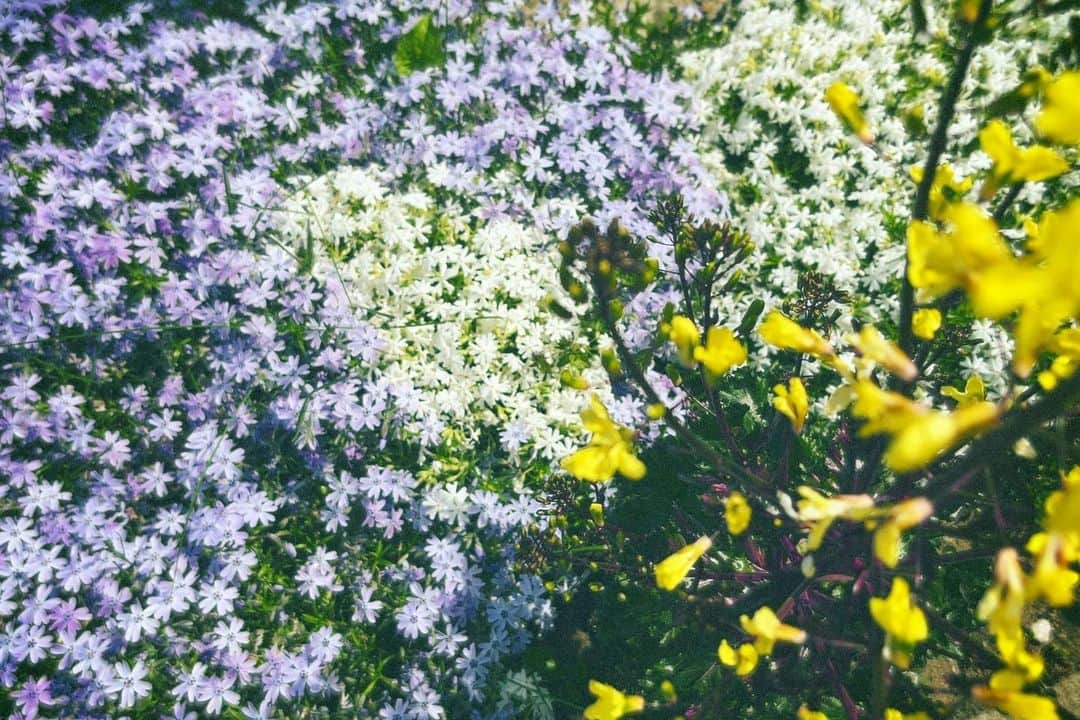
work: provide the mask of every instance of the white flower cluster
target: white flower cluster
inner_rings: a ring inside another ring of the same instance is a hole
[[[513,451],[530,441],[540,456],[551,461],[569,454],[577,441],[577,416],[584,402],[581,391],[561,387],[558,374],[569,354],[591,355],[575,321],[558,317],[547,308],[547,296],[562,296],[557,277],[557,254],[541,231],[506,220],[483,223],[474,231],[467,214],[440,206],[429,196],[418,191],[390,192],[379,170],[347,167],[309,182],[289,200],[280,216],[283,235],[301,248],[312,238],[315,276],[327,286],[327,305],[346,319],[375,326],[383,340],[381,380],[393,383],[398,410],[410,419],[405,428],[418,434],[424,444],[437,443],[446,427],[462,433],[464,440],[473,441],[484,428],[499,427],[506,449]],[[606,375],[596,362],[583,373],[591,386],[610,399]]]
[[[946,8],[930,18],[926,34],[914,33],[907,0],[886,0],[872,4],[851,0],[815,0],[800,7],[784,0],[750,0],[739,5],[739,16],[726,40],[719,47],[683,54],[682,63],[689,80],[706,99],[702,143],[711,149],[703,160],[730,194],[733,214],[757,247],[746,269],[757,285],[750,297],[720,297],[722,316],[738,317],[752,298],[761,296],[770,308],[796,293],[800,273],[814,270],[848,299],[841,303],[840,322],[895,320],[899,303],[894,281],[903,273],[905,228],[915,190],[909,169],[924,163],[928,134],[912,129],[920,123],[932,130],[942,89],[950,74]],[[958,177],[976,177],[972,196],[990,160],[980,152],[969,153],[991,100],[1019,84],[1023,71],[1038,64],[1068,32],[1066,14],[1020,22],[977,50],[957,107],[946,155]],[[856,91],[876,139],[872,147],[861,144],[834,115],[825,99],[826,88],[840,80]],[[979,348],[965,370],[1002,378],[1010,346],[981,334]],[[1043,190],[1040,184],[1028,184],[1019,198],[1021,206],[1040,202]],[[1019,143],[1029,142],[1031,133],[1021,123],[1014,129]]]

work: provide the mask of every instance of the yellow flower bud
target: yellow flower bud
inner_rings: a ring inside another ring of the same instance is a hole
[[[744,495],[738,491],[734,491],[724,500],[725,518],[728,530],[731,534],[736,536],[742,534],[748,528],[751,518],[752,511]]]

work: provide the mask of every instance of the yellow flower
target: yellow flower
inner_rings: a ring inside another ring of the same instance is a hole
[[[635,695],[627,695],[610,686],[595,680],[590,680],[588,688],[591,694],[596,697],[596,701],[585,709],[583,717],[587,720],[617,720],[629,714],[639,712],[644,709],[645,702],[643,697]]]
[[[893,708],[886,708],[884,715],[884,720],[931,720],[929,715],[925,712],[921,711],[913,713],[903,713]]]
[[[1045,90],[1043,110],[1036,116],[1035,127],[1041,135],[1054,142],[1069,144],[1080,144],[1080,71],[1070,71],[1062,74],[1051,82]]]
[[[807,705],[803,704],[797,709],[797,720],[829,720],[827,715],[822,712],[809,709]]]
[[[875,510],[872,498],[868,495],[838,495],[831,497],[826,497],[808,486],[801,486],[797,489],[802,498],[797,504],[799,521],[811,525],[811,531],[808,540],[808,550],[812,552],[819,548],[829,527],[837,519],[845,519],[851,521],[861,521],[871,516]]]
[[[998,416],[998,409],[992,402],[980,402],[958,408],[951,413],[931,411],[915,420],[894,435],[886,450],[884,459],[887,466],[897,472],[910,472],[925,466],[945,451],[995,422]]]
[[[886,511],[886,519],[877,526],[873,536],[874,555],[886,566],[892,568],[898,564],[900,551],[900,542],[902,532],[922,523],[933,514],[933,505],[926,498],[913,498],[901,502]]]
[[[961,199],[971,188],[974,182],[970,177],[962,181],[957,181],[949,164],[945,163],[936,169],[929,196],[929,217],[935,220],[941,220],[949,204]],[[911,176],[916,184],[920,184],[923,176],[923,167],[915,166],[909,169]]]
[[[806,633],[801,629],[782,623],[771,609],[767,607],[761,607],[755,613],[752,618],[746,615],[740,616],[740,623],[744,631],[754,637],[754,647],[759,655],[769,655],[777,641],[800,644],[806,641]]]
[[[933,308],[915,310],[912,321],[912,329],[916,337],[928,341],[932,340],[942,324],[942,316],[939,310]]]
[[[916,644],[927,639],[929,632],[925,616],[922,610],[912,602],[907,582],[901,577],[896,577],[893,581],[890,593],[887,598],[870,598],[870,612],[875,621],[886,632],[887,640],[885,650],[887,659],[901,669],[906,669],[910,663],[910,652]]]
[[[738,491],[734,491],[724,500],[725,512],[725,518],[728,530],[733,535],[740,535],[748,528],[751,518],[751,509],[744,495]]]
[[[981,703],[993,706],[1007,714],[1015,720],[1059,720],[1059,716],[1052,700],[1041,696],[1022,693],[1016,690],[995,689],[982,686],[974,686],[971,691],[975,700]]]
[[[858,334],[849,336],[848,341],[859,351],[861,355],[877,363],[904,380],[911,381],[917,377],[918,372],[913,362],[899,347],[884,337],[878,329],[871,325],[864,325]]]
[[[976,374],[972,374],[966,381],[964,390],[962,391],[952,386],[945,386],[941,388],[941,394],[954,400],[961,406],[969,405],[980,402],[985,401],[985,386],[981,377]]]
[[[790,419],[796,434],[800,433],[804,425],[808,410],[808,397],[802,381],[797,377],[790,378],[787,388],[782,383],[774,386],[774,397],[772,401],[773,406],[782,414]]]
[[[1004,122],[995,119],[991,121],[979,132],[979,138],[982,149],[994,162],[989,179],[981,192],[982,199],[989,199],[1001,185],[1024,181],[1038,182],[1056,177],[1068,169],[1068,164],[1059,154],[1050,148],[1038,145],[1021,149],[1014,144],[1010,130]]]
[[[665,325],[663,329],[676,347],[679,360],[685,367],[692,367],[694,363],[694,353],[700,342],[700,333],[693,321],[684,316],[676,315],[672,319],[670,323]]]
[[[859,432],[864,436],[889,432],[893,437],[885,452],[885,462],[895,472],[908,472],[923,467],[947,449],[996,420],[998,408],[990,402],[975,403],[958,408],[951,413],[941,412],[921,405],[895,392],[882,390],[869,380],[859,380],[855,386],[857,399],[852,409],[853,414],[868,421]]]
[[[1005,308],[1020,307],[1021,311],[1014,330],[1015,348],[1013,367],[1019,376],[1027,377],[1040,352],[1052,344],[1055,334],[1063,323],[1080,315],[1080,273],[1076,273],[1076,258],[1080,256],[1080,199],[1074,199],[1061,209],[1044,213],[1038,229],[1037,241],[1028,244],[1033,253],[1020,264],[1023,273],[1014,273],[1012,278],[1003,275],[992,290],[1007,299]]]
[[[1037,556],[1027,589],[1028,600],[1043,597],[1051,606],[1066,607],[1073,605],[1075,588],[1080,579],[1080,575],[1067,566],[1064,537],[1056,532],[1047,535]]]
[[[915,221],[910,224],[907,231],[908,269],[909,282],[932,300],[957,288],[965,288],[970,292],[982,274],[991,268],[998,267],[1014,259],[998,230],[997,224],[977,205],[970,203],[958,203],[947,208],[943,218],[949,229],[946,233],[939,232],[931,222]]]
[[[777,310],[773,310],[768,314],[758,330],[760,336],[767,343],[781,349],[793,350],[821,357],[833,354],[833,350],[827,341],[815,331],[804,328]]]
[[[1012,548],[1003,548],[997,555],[994,572],[995,582],[986,592],[977,606],[976,613],[978,618],[988,624],[988,630],[996,639],[999,652],[1007,663],[1023,650],[1022,614],[1026,595],[1026,581],[1016,550]]]
[[[1061,553],[1066,562],[1075,562],[1080,560],[1080,466],[1071,469],[1062,479],[1063,488],[1049,495],[1045,503],[1046,516],[1044,526],[1048,534],[1059,535],[1062,539]]]
[[[718,657],[720,662],[726,666],[735,668],[737,676],[746,676],[752,673],[758,664],[759,656],[757,651],[751,643],[745,643],[734,649],[728,644],[727,640],[723,640],[718,648]]]
[[[598,397],[593,394],[589,407],[582,411],[581,416],[585,428],[592,433],[589,445],[563,460],[562,468],[579,479],[591,482],[605,482],[611,480],[617,472],[632,480],[638,480],[645,476],[646,467],[633,453],[630,442],[633,437],[633,432],[613,422]]]
[[[669,556],[655,566],[655,576],[658,587],[667,591],[671,591],[678,587],[693,566],[712,545],[711,539],[707,536],[703,536],[691,544],[685,546]]]
[[[702,364],[710,377],[717,377],[726,373],[733,367],[745,363],[747,358],[746,349],[734,336],[730,329],[713,326],[706,332],[706,345],[694,347],[693,359]]]
[[[826,99],[834,113],[838,116],[848,129],[852,132],[864,143],[872,143],[874,138],[865,117],[859,107],[859,100],[858,96],[851,87],[842,82],[835,82],[826,90]]]

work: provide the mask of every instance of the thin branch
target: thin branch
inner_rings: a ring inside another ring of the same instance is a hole
[[[992,0],[981,0],[977,16],[971,24],[966,41],[959,53],[949,82],[943,93],[936,125],[931,140],[921,180],[916,191],[912,212],[912,221],[922,221],[928,217],[930,193],[939,163],[947,145],[948,129],[956,110],[956,104],[982,30],[990,13]],[[914,344],[912,321],[914,302],[914,289],[908,277],[908,264],[906,259],[902,282],[899,324],[899,345],[910,357]]]

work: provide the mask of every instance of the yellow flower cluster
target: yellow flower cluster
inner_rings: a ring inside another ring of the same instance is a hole
[[[807,635],[804,630],[783,623],[769,607],[760,607],[752,617],[744,614],[740,618],[740,623],[744,631],[754,639],[751,643],[745,643],[736,648],[732,647],[726,640],[722,641],[718,649],[718,658],[722,665],[734,668],[737,675],[744,676],[751,674],[757,666],[760,657],[770,655],[777,641],[798,644],[805,642]]]
[[[957,289],[965,291],[977,316],[998,321],[1018,312],[1013,331],[1015,345],[1013,369],[1020,378],[1029,376],[1041,352],[1049,350],[1058,355],[1051,369],[1039,375],[1039,382],[1049,390],[1062,378],[1072,374],[1080,362],[1080,340],[1061,335],[1076,328],[1061,328],[1080,317],[1080,277],[1074,269],[1080,252],[1080,199],[1074,199],[1061,208],[1045,212],[1039,223],[1026,222],[1029,238],[1025,253],[1017,258],[1003,238],[994,219],[978,204],[952,200],[966,192],[966,186],[955,182],[951,171],[941,167],[931,190],[929,220],[916,220],[907,229],[908,279],[924,300],[932,300]],[[1002,185],[1050,180],[1068,170],[1068,163],[1055,149],[1040,145],[1021,148],[1015,144],[1007,124],[993,119],[979,133],[980,144],[993,163],[979,199],[990,200]],[[1044,89],[1044,103],[1034,125],[1041,136],[1055,143],[1080,144],[1080,73],[1072,70],[1051,81],[1043,77],[1036,84]],[[916,334],[924,338],[933,334],[926,315],[917,319]]]
[[[885,453],[885,463],[896,472],[909,472],[925,466],[944,451],[996,421],[999,410],[992,403],[984,402],[965,405],[952,412],[939,411],[915,402],[900,393],[882,390],[869,378],[869,369],[879,365],[904,380],[913,381],[918,375],[915,365],[903,351],[873,326],[867,326],[846,338],[861,356],[859,373],[838,356],[830,344],[819,334],[798,324],[778,311],[772,311],[759,327],[759,334],[765,342],[781,349],[793,350],[812,355],[841,374],[846,382],[826,404],[826,409],[840,409],[854,400],[853,414],[867,421],[860,431],[863,436],[886,433],[893,437]],[[808,402],[802,382],[796,378],[788,386],[778,385],[774,388],[773,406],[792,420],[797,433],[802,430]],[[920,317],[925,336],[931,337],[940,324],[940,312]],[[966,276],[962,274],[947,277],[943,274],[937,281],[942,293],[950,290]],[[942,252],[932,242],[930,252]]]
[[[589,444],[562,461],[562,467],[573,476],[589,482],[609,482],[617,472],[630,480],[640,480],[647,472],[644,463],[633,454],[631,443],[634,432],[615,423],[598,397],[593,394],[588,407],[580,413],[583,425],[592,435]]]
[[[711,326],[706,333],[705,344],[701,344],[701,334],[694,322],[685,316],[677,315],[661,327],[661,331],[675,346],[680,363],[687,367],[696,367],[699,362],[704,368],[707,378],[711,381],[726,373],[732,368],[746,362],[747,356],[745,347],[736,339],[732,330],[723,327]]]
[[[854,415],[867,421],[860,431],[861,435],[889,434],[892,438],[886,450],[884,458],[887,465],[897,472],[910,472],[926,465],[947,449],[994,423],[998,416],[998,408],[992,403],[984,401],[961,405],[951,412],[939,411],[916,402],[899,393],[883,390],[869,380],[858,380],[855,385],[856,400],[852,410]]]
[[[889,507],[877,508],[869,495],[839,495],[827,497],[807,486],[801,486],[797,489],[801,497],[797,504],[797,520],[810,526],[810,533],[807,540],[807,550],[811,553],[820,547],[829,528],[836,520],[864,523],[867,529],[873,530],[873,546],[875,557],[890,569],[899,563],[902,532],[920,524],[933,514],[933,506],[927,499],[919,497],[907,499]]]
[[[1033,568],[1030,574],[1024,572],[1016,549],[1006,548],[999,552],[995,565],[995,581],[979,603],[977,612],[995,639],[998,651],[1006,667],[992,674],[988,687],[973,688],[974,697],[981,702],[994,706],[1016,718],[1050,720],[1059,717],[1051,699],[1023,692],[1023,687],[1039,678],[1043,671],[1043,659],[1026,648],[1021,622],[1026,605],[1041,600],[1052,606],[1065,607],[1072,605],[1080,575],[1069,566],[1080,561],[1080,467],[1074,467],[1063,479],[1063,487],[1047,499],[1043,531],[1031,537],[1026,548],[1033,557]]]

